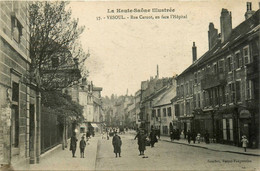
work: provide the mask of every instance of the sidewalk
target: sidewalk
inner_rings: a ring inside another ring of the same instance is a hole
[[[190,146],[202,148],[214,151],[225,152],[241,154],[246,155],[256,156],[260,156],[260,149],[251,149],[247,148],[247,152],[244,152],[244,149],[242,147],[238,147],[230,145],[227,145],[215,143],[206,144],[205,142],[201,142],[199,145],[196,141],[195,145],[192,140],[190,144],[188,144],[187,139],[181,139],[179,140],[175,140],[171,143],[175,143]],[[165,136],[161,136],[160,138],[162,141],[171,142],[170,137]]]
[[[39,164],[34,164],[30,165],[30,170],[95,170],[96,161],[97,149],[98,139],[99,141],[100,137],[98,134],[97,136],[93,137],[89,140],[89,145],[86,146],[85,151],[85,158],[80,158],[79,142],[81,136],[78,136],[78,140],[76,154],[76,158],[72,158],[72,152],[69,150],[69,143],[68,146],[65,150],[60,149],[50,155],[46,156],[41,160]]]

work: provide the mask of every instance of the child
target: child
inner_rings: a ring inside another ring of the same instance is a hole
[[[198,142],[199,144],[200,142],[200,133],[198,133],[196,138]]]
[[[242,148],[243,146],[245,153],[246,151],[248,141],[245,135],[243,135],[242,138],[241,143],[242,141]]]
[[[84,136],[82,136],[82,138],[80,142],[80,150],[81,158],[84,158],[84,151],[86,144],[85,139],[84,141]]]

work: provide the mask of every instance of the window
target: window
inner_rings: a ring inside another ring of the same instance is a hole
[[[174,106],[175,110],[175,116],[180,116],[180,108],[179,104],[175,104]]]
[[[166,108],[163,108],[163,116],[166,117]]]
[[[229,97],[230,101],[228,102],[233,103],[235,100],[235,90],[234,83],[230,83],[229,86],[229,91],[230,99]]]
[[[233,61],[232,63],[232,57],[228,57],[227,60],[228,72],[231,72],[232,70]]]
[[[198,71],[197,74],[197,83],[201,82],[200,81],[200,71]]]
[[[197,73],[195,71],[194,76],[194,83],[197,84]]]
[[[181,96],[184,96],[184,89],[182,84],[181,87]]]
[[[156,110],[154,108],[152,111],[152,117],[155,117],[156,115]]]
[[[233,138],[233,120],[231,119],[223,119],[223,139],[226,140],[231,141],[235,140]]]
[[[178,85],[176,89],[177,97],[179,97],[180,96],[179,87]]]
[[[15,82],[13,82],[12,85],[12,101],[17,102],[19,102],[19,84]]]
[[[187,81],[186,86],[186,95],[190,94],[189,93],[189,83]]]
[[[183,117],[184,113],[184,103],[181,103],[180,112],[180,113]]]
[[[217,74],[218,72],[217,64],[215,63],[213,66],[213,70],[214,74]]]
[[[236,81],[236,102],[241,102],[241,81]]]
[[[12,142],[12,146],[17,147],[19,146],[19,84],[15,82],[12,82],[12,104],[13,104],[11,108],[12,112],[11,113],[11,128]]]
[[[11,17],[12,33],[13,39],[18,43],[20,43],[22,34],[22,28],[23,28],[21,24],[15,16],[13,16]]]
[[[189,115],[190,113],[190,103],[188,102],[186,102],[186,115]]]
[[[200,109],[200,93],[198,93],[198,106]]]
[[[246,94],[247,100],[253,99],[253,84],[252,80],[247,80],[246,85]]]
[[[159,117],[161,117],[160,109],[157,109],[158,118]]]
[[[196,96],[198,95],[194,94],[193,97],[193,102],[194,110],[196,107]]]
[[[192,85],[192,81],[190,81],[189,85],[190,89],[189,93],[190,92],[191,95],[193,92]]]
[[[168,107],[167,110],[168,116],[172,116],[171,107]]]
[[[242,60],[239,50],[235,55],[235,57],[236,69],[240,68],[242,65]]]
[[[249,47],[247,46],[243,49],[244,63],[247,64],[251,62],[249,51]]]
[[[224,60],[220,60],[218,63],[218,67],[219,73],[223,73],[224,71]]]

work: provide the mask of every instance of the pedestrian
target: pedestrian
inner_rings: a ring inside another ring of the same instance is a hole
[[[206,144],[207,144],[211,143],[209,141],[209,134],[207,130],[206,129],[205,136],[204,135],[205,139]]]
[[[172,130],[170,133],[170,135],[171,143],[174,139],[174,134]]]
[[[196,138],[198,142],[199,144],[200,142],[200,133],[198,133]]]
[[[87,142],[90,138],[90,131],[87,131],[86,136],[86,137]]]
[[[243,146],[245,153],[246,151],[247,145],[249,142],[246,136],[244,134],[242,137],[241,143],[242,141],[242,148]]]
[[[150,131],[150,136],[149,136],[151,144],[152,149],[153,148],[155,143],[158,142],[156,135],[156,133],[154,129],[152,129],[151,133]]]
[[[160,127],[157,131],[157,135],[159,140],[160,140]]]
[[[116,131],[112,140],[112,142],[114,149],[114,153],[116,154],[116,158],[118,153],[120,158],[121,156],[121,146],[122,144],[121,137],[117,135],[117,133]]]
[[[192,139],[194,144],[195,144],[196,138],[196,134],[193,130],[192,135]]]
[[[76,158],[74,157],[76,157],[75,154],[77,146],[77,141],[78,141],[76,137],[76,132],[73,132],[70,142],[70,149],[72,152],[72,157]]]
[[[83,139],[86,137],[82,136],[82,138],[80,142],[80,150],[81,158],[84,158],[84,152],[86,145],[86,141]]]
[[[138,148],[140,153],[139,156],[144,155],[144,151],[146,150],[146,136],[144,132],[144,130],[140,130],[137,134],[134,139],[138,138]]]
[[[176,131],[176,139],[179,140],[180,138],[180,132],[178,128]]]
[[[187,134],[187,138],[189,145],[190,143],[191,138],[191,134],[190,130],[188,130]]]

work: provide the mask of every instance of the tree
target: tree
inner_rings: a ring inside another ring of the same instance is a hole
[[[78,19],[71,19],[71,10],[66,8],[69,2],[59,1],[32,1],[29,8],[30,22],[30,54],[32,61],[32,71],[37,72],[41,80],[40,86],[46,90],[56,89],[57,84],[61,88],[66,87],[79,79],[81,76],[78,71],[79,69],[85,76],[89,73],[84,70],[84,63],[89,55],[84,52],[78,40],[79,37],[84,30],[84,27],[78,25]],[[62,72],[65,70],[69,72]]]

